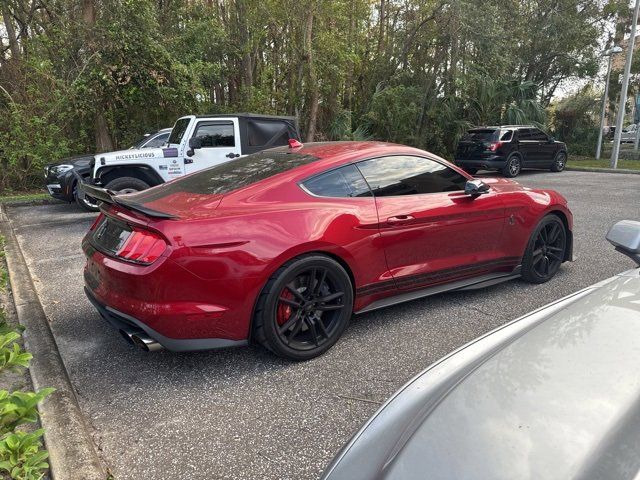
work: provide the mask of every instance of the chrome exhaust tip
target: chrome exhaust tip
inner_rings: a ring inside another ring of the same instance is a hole
[[[162,345],[148,336],[142,331],[132,331],[124,329],[120,329],[119,331],[123,338],[129,343],[140,348],[145,351],[149,352],[161,350],[163,349]]]
[[[141,332],[137,333],[134,333],[131,337],[133,344],[146,351],[149,352],[162,350],[163,348],[161,344]]]

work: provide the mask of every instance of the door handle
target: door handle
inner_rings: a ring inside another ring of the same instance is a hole
[[[240,157],[240,154],[236,154],[232,152],[232,153],[227,154],[226,157],[231,159],[235,158]]]
[[[414,217],[410,215],[400,215],[396,216],[390,217],[387,220],[387,224],[388,224],[393,226],[406,224],[414,220]]]
[[[184,164],[193,164],[193,159],[187,158],[184,159]]]

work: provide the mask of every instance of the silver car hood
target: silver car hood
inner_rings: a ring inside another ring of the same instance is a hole
[[[640,469],[640,295],[640,269],[634,269],[599,283],[520,318],[470,343],[431,366],[403,387],[373,416],[336,457],[325,473],[325,479],[447,479],[634,478]]]

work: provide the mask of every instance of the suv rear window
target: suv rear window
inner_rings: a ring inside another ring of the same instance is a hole
[[[263,151],[235,160],[224,163],[175,180],[159,187],[128,196],[126,201],[130,203],[142,204],[157,200],[175,193],[186,192],[200,194],[224,194],[317,160],[317,157],[283,151]]]
[[[287,124],[283,122],[262,120],[250,120],[247,122],[248,132],[248,145],[253,146],[274,145],[272,146],[283,145],[287,145],[289,137],[290,137]]]
[[[491,129],[479,129],[477,130],[470,130],[463,136],[462,140],[469,141],[494,142],[498,140],[499,130]]]

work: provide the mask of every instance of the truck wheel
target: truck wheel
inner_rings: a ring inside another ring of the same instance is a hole
[[[120,177],[113,180],[106,184],[105,188],[114,192],[117,194],[123,194],[132,193],[147,189],[150,187],[147,183],[137,178],[133,177]]]

